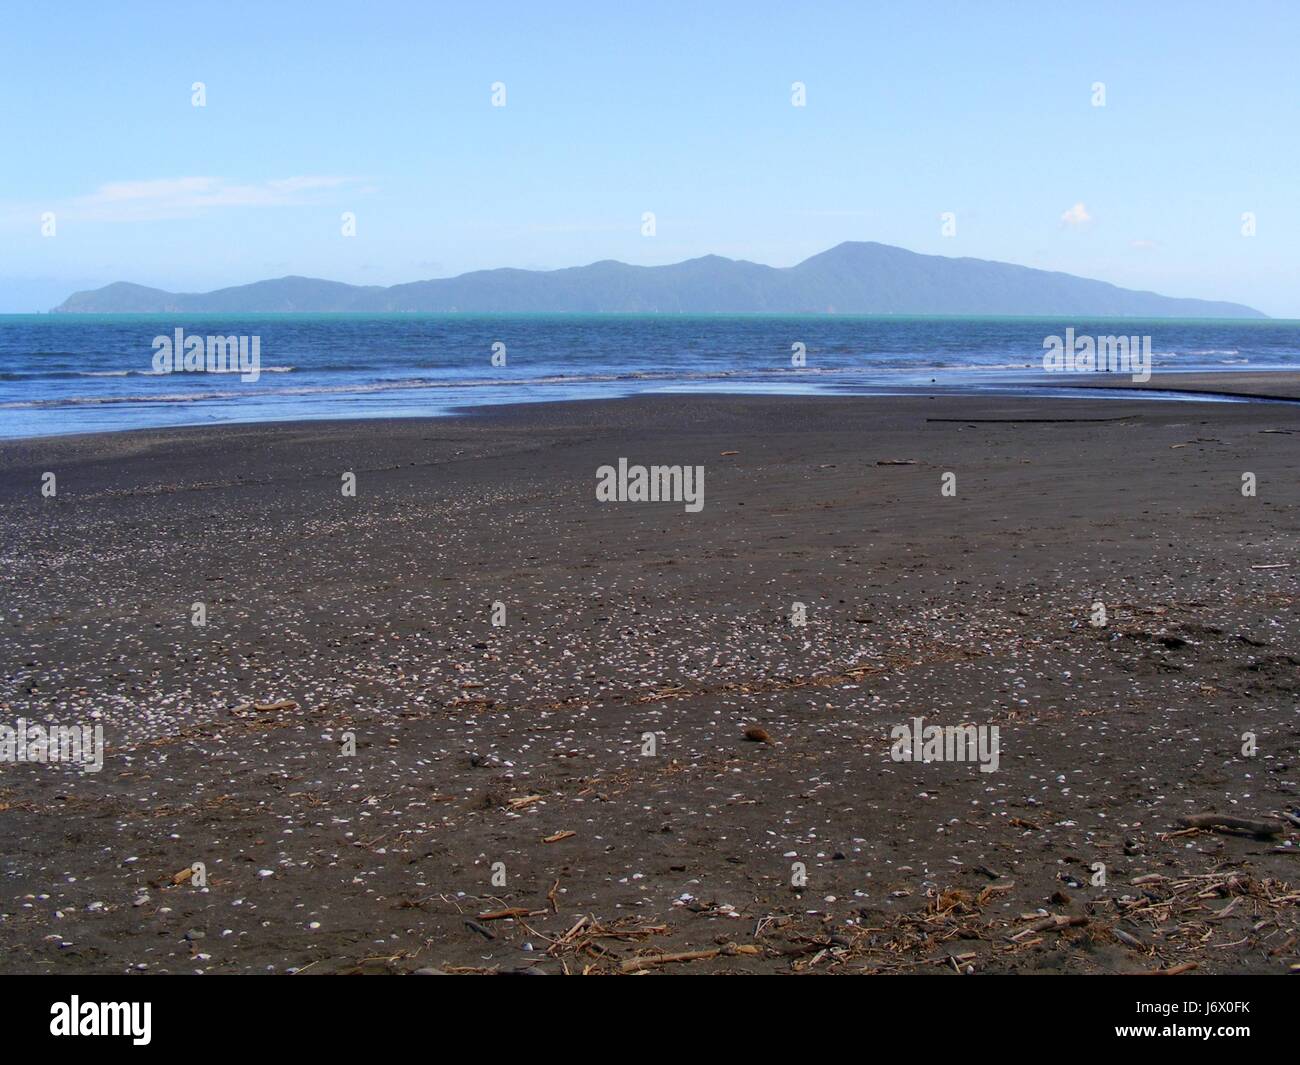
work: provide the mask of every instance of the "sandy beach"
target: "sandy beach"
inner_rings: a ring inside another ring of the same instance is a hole
[[[101,772],[43,764],[0,764],[0,970],[8,972],[491,972],[1128,973],[1190,966],[1207,973],[1285,973],[1300,963],[1300,718],[1299,404],[932,396],[826,398],[669,395],[480,409],[461,418],[229,426],[24,440],[0,444],[3,563],[0,718],[102,724],[107,750]],[[597,469],[618,462],[704,466],[704,505],[596,501]],[[998,729],[999,764],[896,759],[890,731],[915,720]],[[1214,376],[1211,390],[1300,396],[1293,375]],[[1272,823],[1268,837],[1186,826],[1179,818],[1204,812]]]

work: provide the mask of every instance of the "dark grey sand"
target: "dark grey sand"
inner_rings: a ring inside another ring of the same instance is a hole
[[[927,397],[829,399],[665,396],[487,410],[460,419],[191,429],[27,441],[0,445],[2,723],[21,717],[103,724],[110,750],[100,774],[47,765],[0,765],[0,968],[12,972],[624,971],[677,951],[722,951],[655,967],[657,972],[1140,972],[1194,963],[1200,972],[1284,973],[1299,963],[1300,848],[1293,826],[1269,840],[1181,828],[1178,817],[1204,811],[1278,820],[1300,804],[1300,618],[1297,614],[1300,405]],[[595,469],[618,461],[704,464],[706,506],[595,502]],[[928,723],[998,725],[1001,766],[893,761],[889,729],[920,715]],[[1041,914],[1078,918],[1070,926],[1026,931]],[[57,473],[58,496],[40,497],[42,472]],[[357,473],[357,498],[341,496],[342,472]],[[206,889],[176,874],[204,863]],[[1093,601],[1106,604],[1107,627],[1088,624]],[[940,495],[943,472],[957,474],[957,496]],[[789,623],[795,601],[807,604],[806,628]],[[191,604],[202,601],[209,623],[191,626]],[[1256,474],[1257,496],[1242,496],[1242,473]],[[490,625],[496,600],[506,604],[506,626]],[[756,724],[776,742],[746,741]]]

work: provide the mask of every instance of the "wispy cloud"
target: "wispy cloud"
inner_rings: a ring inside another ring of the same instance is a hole
[[[1077,227],[1082,226],[1091,222],[1092,218],[1083,202],[1078,202],[1061,214],[1060,221],[1064,226]]]
[[[188,177],[111,182],[101,186],[92,193],[72,199],[65,208],[68,213],[83,219],[99,221],[142,221],[183,218],[218,209],[298,206],[323,202],[326,193],[357,185],[357,179],[337,176],[297,176],[254,183],[237,183],[221,177],[192,176]]]

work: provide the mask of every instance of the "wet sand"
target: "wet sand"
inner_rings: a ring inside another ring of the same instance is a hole
[[[1076,387],[1195,393],[1210,396],[1226,396],[1300,402],[1300,373],[1288,371],[1249,371],[1237,373],[1211,372],[1155,372],[1146,382],[1134,382],[1131,375],[1116,373],[1068,374],[1040,374],[1031,382],[1041,387]]]
[[[1299,963],[1297,788],[1300,781],[1299,406],[959,397],[832,398],[663,396],[493,409],[454,419],[245,426],[17,441],[0,445],[2,723],[21,717],[103,725],[109,749],[101,773],[48,765],[0,765],[0,970],[11,972],[813,972],[1142,972],[1195,963],[1198,972],[1284,973]],[[596,469],[619,461],[704,465],[706,504],[596,502]],[[998,726],[999,767],[891,758],[891,729],[919,716],[928,724]],[[1178,818],[1205,810],[1280,823],[1272,839],[1183,828]],[[57,474],[57,496],[41,498],[43,472]],[[341,494],[343,473],[356,473],[356,498]],[[1242,496],[1242,473],[1256,475],[1257,495]]]

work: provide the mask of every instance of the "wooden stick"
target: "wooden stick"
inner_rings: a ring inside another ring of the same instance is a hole
[[[724,955],[746,954],[753,955],[761,953],[763,949],[757,945],[740,945],[729,943],[721,947],[704,950],[690,951],[656,955],[650,955],[625,959],[620,966],[622,973],[635,972],[663,965],[709,959]]]
[[[1213,813],[1204,813],[1178,817],[1179,824],[1189,828],[1226,832],[1249,834],[1261,838],[1267,838],[1281,834],[1282,828],[1277,822],[1254,820]]]
[[[1135,975],[1163,975],[1170,976],[1177,975],[1194,970],[1199,967],[1197,962],[1185,962],[1168,968],[1148,971]]]
[[[1216,921],[1224,919],[1234,911],[1241,901],[1241,896],[1236,896],[1224,907],[1205,919],[1208,921]]]
[[[1047,930],[1056,930],[1074,926],[1082,926],[1090,923],[1090,918],[1085,916],[1053,915],[1035,921],[1014,935],[1009,938],[1013,941],[1017,941],[1024,937],[1037,932]]]

